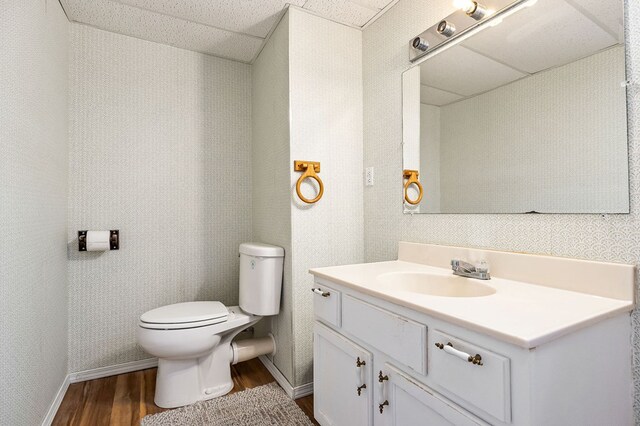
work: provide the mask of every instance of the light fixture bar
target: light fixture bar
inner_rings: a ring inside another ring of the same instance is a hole
[[[491,21],[499,22],[507,16],[524,7],[535,4],[536,0],[484,0],[480,2],[469,0],[464,0],[456,3],[459,9],[417,36],[410,41],[409,55],[410,61],[414,62],[426,56],[432,56],[434,52],[442,50],[446,46],[454,42],[459,42],[473,34],[489,26]]]

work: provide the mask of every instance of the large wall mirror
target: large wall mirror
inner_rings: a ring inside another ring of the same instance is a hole
[[[415,205],[404,202],[405,212],[416,213],[629,213],[629,199],[623,0],[539,0],[496,22],[488,21],[473,35],[433,52],[403,74],[403,168],[418,171],[423,190],[422,200]],[[416,185],[409,185],[407,196],[417,200]]]

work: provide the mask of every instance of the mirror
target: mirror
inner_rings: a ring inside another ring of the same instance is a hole
[[[502,19],[486,22],[471,36],[430,54],[403,74],[403,169],[417,170],[423,189],[422,199],[416,206],[404,202],[406,213],[629,213],[627,126],[623,5],[621,0],[539,0]],[[409,185],[407,195],[412,201],[418,198],[417,185]]]

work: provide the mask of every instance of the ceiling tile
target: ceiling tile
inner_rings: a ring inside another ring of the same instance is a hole
[[[362,27],[377,14],[378,11],[347,0],[307,0],[303,8],[314,12],[322,16],[335,21],[358,27]]]
[[[521,78],[526,75],[477,53],[465,48],[459,44],[432,57],[420,65],[421,73],[421,84],[426,85],[459,95],[468,96],[481,93],[506,84]]]
[[[304,6],[305,0],[180,0],[114,0],[121,3],[169,15],[183,19],[208,25],[227,30],[265,38],[280,16],[283,9],[289,4]]]
[[[393,1],[391,0],[349,0],[352,2],[371,9],[375,9],[380,10],[384,8]]]
[[[533,6],[522,10],[506,18],[498,25],[480,32],[463,42],[463,45],[519,70],[533,73],[553,67],[567,64],[618,43],[614,37],[591,20],[564,1],[558,0],[540,0]]]
[[[263,39],[255,37],[231,32],[148,11],[107,0],[97,0],[89,2],[82,0],[61,0],[70,19],[110,31],[143,39],[244,62],[250,62],[260,49]]]
[[[594,0],[565,0],[570,4],[606,29],[617,38],[621,44],[624,40],[624,9],[623,0],[610,1]]]
[[[429,86],[421,85],[421,95],[420,100],[422,104],[432,105],[439,106],[443,106],[454,102],[463,99],[463,97],[458,95],[435,88]]]

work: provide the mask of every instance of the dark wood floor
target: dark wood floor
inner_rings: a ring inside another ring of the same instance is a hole
[[[55,417],[53,425],[95,426],[106,425],[116,425],[120,426],[137,425],[145,415],[166,411],[153,403],[155,388],[156,368],[79,383],[71,384]],[[273,382],[274,378],[257,358],[249,361],[232,366],[232,376],[234,383],[234,387],[231,393]],[[309,418],[313,420],[313,395],[297,399],[296,402]]]

